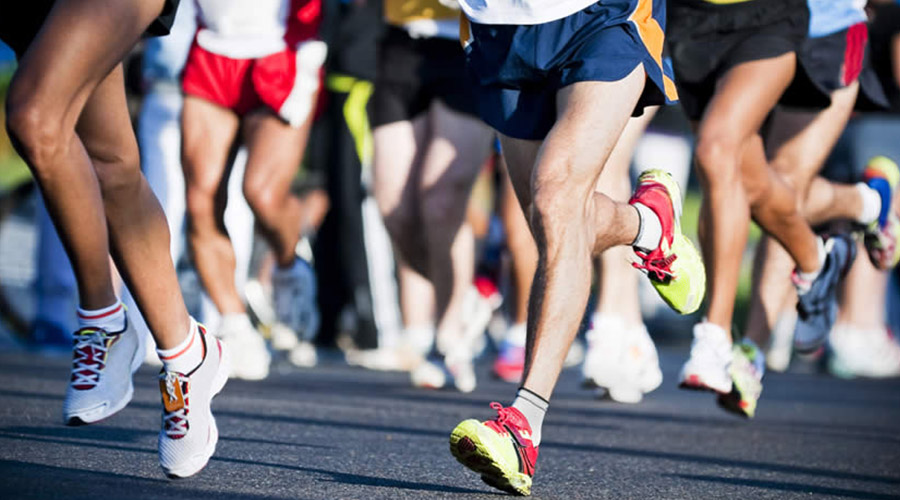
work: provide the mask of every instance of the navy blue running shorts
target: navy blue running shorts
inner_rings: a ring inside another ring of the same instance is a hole
[[[602,0],[565,18],[538,25],[498,25],[468,24],[469,35],[466,41],[467,66],[475,83],[479,113],[483,120],[504,135],[518,139],[543,140],[555,124],[557,111],[556,95],[559,90],[576,82],[589,81],[618,81],[630,74],[638,65],[642,65],[647,75],[647,83],[635,111],[640,116],[644,107],[675,102],[677,97],[671,71],[664,68],[662,57],[665,25],[665,2],[661,0]]]

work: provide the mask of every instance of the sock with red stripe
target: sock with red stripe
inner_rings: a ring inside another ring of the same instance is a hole
[[[189,332],[185,339],[178,345],[170,349],[161,349],[157,348],[157,353],[167,372],[175,372],[183,374],[187,374],[194,370],[203,360],[204,354],[203,342],[200,336],[199,327],[195,320],[192,318]]]
[[[533,392],[523,387],[518,390],[516,398],[511,406],[520,411],[525,417],[531,428],[531,436],[532,444],[536,447],[540,444],[542,425],[544,418],[549,406],[549,402],[545,399]]]
[[[77,316],[79,328],[99,328],[104,330],[109,333],[116,333],[124,330],[126,323],[125,308],[121,301],[117,300],[114,304],[104,308],[95,310],[77,309]]]

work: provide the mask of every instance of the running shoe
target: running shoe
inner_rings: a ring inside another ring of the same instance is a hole
[[[312,368],[316,366],[318,358],[315,346],[310,342],[302,341],[304,342],[299,342],[292,348],[288,354],[288,360],[292,365],[303,368]]]
[[[501,380],[511,383],[520,383],[524,372],[526,333],[526,325],[523,323],[512,326],[506,333],[499,346],[497,357],[493,365],[493,373]]]
[[[718,404],[727,411],[749,418],[753,418],[762,389],[762,374],[761,367],[764,362],[762,352],[754,345],[747,343],[739,343],[733,347],[733,357],[730,369],[733,385],[732,391],[727,394],[720,394],[718,398]]]
[[[276,267],[272,277],[273,289],[273,297],[277,321],[291,330],[295,332],[300,341],[312,341],[318,332],[320,320],[316,296],[317,292],[317,284],[314,270],[306,260],[297,258],[292,266],[286,269]],[[293,348],[293,345],[288,345],[285,350]]]
[[[900,376],[900,345],[889,329],[885,327],[870,329],[857,328],[848,324],[836,324],[829,335],[829,344],[831,351],[828,366],[829,370],[833,375],[844,378],[860,377],[881,378],[895,377]]]
[[[810,283],[803,283],[796,271],[791,275],[798,292],[798,302],[797,307],[798,317],[794,333],[794,347],[798,352],[807,353],[814,351],[822,346],[835,321],[838,309],[837,296],[838,285],[850,268],[856,255],[857,247],[855,241],[847,235],[835,235],[824,242],[827,255],[823,266],[818,276]]]
[[[648,207],[658,216],[662,226],[662,236],[658,247],[646,253],[635,248],[635,254],[641,259],[632,266],[645,272],[659,295],[671,308],[681,314],[690,314],[699,308],[704,297],[706,282],[705,270],[702,259],[690,239],[681,232],[680,220],[682,207],[682,201],[679,187],[669,174],[661,170],[647,170],[639,177],[637,188],[629,203],[639,203]]]
[[[462,421],[452,432],[450,438],[450,450],[454,457],[464,466],[480,474],[483,481],[493,487],[509,493],[526,496],[530,495],[538,449],[531,441],[531,427],[520,411],[512,407],[505,407],[495,402],[490,405],[498,414],[495,419],[483,422],[473,419]]]
[[[194,475],[205,466],[215,450],[218,438],[218,431],[210,406],[212,398],[221,391],[228,379],[229,367],[228,351],[224,343],[208,334],[202,324],[199,329],[204,351],[203,361],[194,370],[186,374],[162,370],[159,376],[159,385],[163,403],[162,424],[158,439],[159,462],[165,474],[171,478],[182,478]]]
[[[222,317],[218,332],[218,336],[229,348],[235,360],[231,365],[230,377],[247,380],[262,380],[268,376],[271,362],[271,355],[263,338],[251,323],[249,317],[245,314],[230,314]]]
[[[144,356],[141,340],[133,324],[126,315],[125,328],[118,332],[108,332],[101,328],[82,328],[74,333],[73,367],[63,406],[63,418],[66,425],[82,425],[94,423],[109,417],[124,408],[131,400],[133,393],[132,374],[140,367]]]
[[[863,174],[863,181],[872,189],[879,193],[881,200],[881,209],[878,219],[870,224],[865,230],[864,243],[869,257],[875,267],[884,270],[894,268],[900,260],[900,248],[898,248],[898,238],[900,238],[900,218],[892,208],[893,200],[900,182],[900,169],[890,158],[879,156],[870,160]]]
[[[765,356],[766,366],[768,369],[776,372],[783,372],[787,370],[791,362],[793,350],[793,336],[797,318],[796,309],[788,309],[780,314],[772,330],[770,344]]]
[[[659,365],[658,352],[644,324],[630,328],[619,360],[620,376],[606,387],[606,395],[615,402],[634,404],[641,402],[644,394],[650,393],[661,385],[663,378]]]
[[[695,325],[693,331],[693,339],[689,359],[682,368],[680,376],[680,387],[685,389],[714,391],[720,394],[726,394],[732,391],[732,381],[730,373],[730,365],[732,361],[732,345],[728,333],[720,327],[711,323],[705,322]]]

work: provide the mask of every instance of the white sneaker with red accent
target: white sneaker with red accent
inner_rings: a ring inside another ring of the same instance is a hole
[[[727,332],[718,326],[707,322],[696,324],[693,330],[694,338],[691,346],[690,357],[683,367],[680,376],[680,387],[685,389],[700,390],[708,390],[727,395],[732,389],[732,381],[730,370],[733,354],[731,341]]]
[[[126,316],[126,327],[121,331],[112,333],[100,328],[83,328],[74,333],[73,367],[63,406],[63,417],[65,425],[83,425],[97,422],[110,416],[124,408],[132,398],[133,392],[132,374],[140,367],[144,354],[138,333]]]
[[[200,365],[188,374],[162,371],[159,377],[159,384],[163,402],[162,425],[158,439],[159,463],[167,476],[174,478],[188,477],[197,473],[206,465],[215,450],[218,439],[218,431],[210,406],[212,398],[221,391],[228,379],[229,367],[229,358],[226,346],[223,342],[207,333],[204,327],[200,326],[200,336],[203,342],[204,357]]]

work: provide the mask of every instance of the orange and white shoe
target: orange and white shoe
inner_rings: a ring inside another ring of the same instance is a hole
[[[159,377],[159,384],[163,403],[162,424],[158,439],[158,448],[160,465],[167,476],[174,478],[182,478],[192,476],[204,468],[215,451],[218,439],[218,431],[210,406],[212,398],[221,391],[228,379],[229,369],[229,356],[225,343],[207,333],[205,327],[199,326],[199,335],[203,343],[204,353],[203,361],[194,370],[186,374],[162,370]]]

